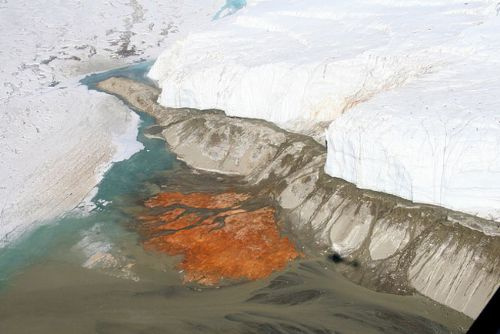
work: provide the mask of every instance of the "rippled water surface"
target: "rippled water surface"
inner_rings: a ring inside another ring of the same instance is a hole
[[[309,255],[293,263],[285,270],[266,279],[253,282],[227,282],[219,287],[205,287],[182,283],[182,275],[174,267],[179,259],[144,251],[133,228],[143,200],[163,189],[169,190],[196,185],[198,189],[208,190],[233,186],[230,179],[222,179],[214,175],[194,175],[167,151],[162,140],[145,138],[142,131],[153,123],[153,119],[141,113],[142,124],[139,139],[146,148],[126,161],[116,163],[105,176],[93,201],[97,207],[88,215],[75,214],[44,225],[11,246],[0,251],[0,333],[270,333],[446,333],[463,331],[471,323],[468,318],[421,297],[413,296],[402,297],[373,292],[349,282],[336,272],[337,264],[320,255]],[[142,79],[151,64],[147,63],[88,77],[82,82],[93,89],[97,81],[116,75]]]

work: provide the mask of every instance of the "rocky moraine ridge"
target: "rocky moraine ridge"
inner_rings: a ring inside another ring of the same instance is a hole
[[[305,252],[333,251],[359,265],[353,266],[340,264],[339,268],[350,280],[375,290],[398,294],[418,293],[475,318],[498,287],[500,280],[500,228],[493,222],[433,206],[416,204],[393,196],[360,189],[345,181],[324,174],[326,148],[310,137],[285,131],[266,121],[228,117],[221,111],[165,108],[156,103],[160,91],[156,88],[125,78],[110,78],[98,84],[100,89],[126,100],[130,105],[155,117],[158,124],[148,129],[148,135],[165,139],[169,150],[193,168],[241,176],[247,185],[258,190],[259,196],[270,198],[282,209],[293,232],[304,245],[308,245]]]

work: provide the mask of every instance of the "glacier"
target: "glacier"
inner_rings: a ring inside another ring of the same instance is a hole
[[[318,124],[329,124],[325,138],[328,144],[327,173],[354,183],[360,187],[393,194],[413,201],[439,205],[498,221],[500,217],[500,161],[499,157],[500,131],[496,98],[498,90],[499,6],[496,1],[428,1],[360,0],[345,2],[265,0],[253,0],[233,15],[220,18],[204,31],[190,34],[169,46],[158,58],[148,75],[163,89],[158,102],[167,107],[189,107],[201,109],[222,109],[230,116],[265,119],[287,129],[308,134]],[[325,127],[315,128],[323,134]]]

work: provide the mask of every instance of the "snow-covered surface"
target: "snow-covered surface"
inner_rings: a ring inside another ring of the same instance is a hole
[[[88,90],[77,83],[84,74],[126,65],[136,61],[154,57],[178,36],[211,21],[215,12],[225,4],[223,0],[132,0],[128,1],[30,0],[0,0],[0,111],[0,247],[40,221],[50,219],[71,209],[90,193],[112,162],[126,158],[142,147],[136,141],[138,118],[114,97]]]
[[[163,89],[159,102],[167,106],[223,109],[230,115],[265,119],[289,128],[308,130],[313,123],[335,120],[328,131],[328,173],[356,183],[361,187],[384,191],[417,201],[437,204],[489,218],[499,219],[500,173],[498,106],[498,68],[500,31],[497,1],[416,0],[412,1],[378,0],[333,1],[311,0],[249,0],[246,6],[233,15],[217,20],[211,29],[190,35],[167,48],[157,60],[149,74]]]
[[[2,115],[2,148],[0,166],[0,193],[2,213],[0,227],[1,244],[12,240],[23,232],[36,221],[47,220],[76,206],[99,181],[111,162],[123,160],[142,148],[142,144],[136,141],[139,118],[115,98],[91,91],[75,83],[66,89],[53,91],[40,95],[13,98],[3,105],[8,113]]]

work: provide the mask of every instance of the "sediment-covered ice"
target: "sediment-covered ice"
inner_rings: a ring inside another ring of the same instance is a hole
[[[500,135],[497,116],[498,76],[496,60],[500,53],[496,40],[500,40],[498,24],[500,8],[495,1],[382,1],[360,0],[346,2],[313,0],[286,1],[254,0],[234,14],[215,21],[211,29],[190,35],[167,48],[157,60],[149,74],[163,88],[159,102],[165,106],[223,109],[228,115],[266,119],[294,130],[308,132],[314,123],[334,121],[328,131],[328,162],[326,169],[330,175],[344,178],[362,187],[383,191],[417,201],[442,205],[488,218],[498,219],[500,188],[498,174],[500,167],[498,146]]]

